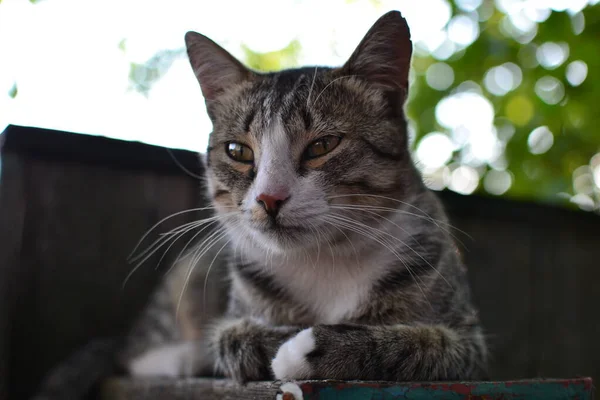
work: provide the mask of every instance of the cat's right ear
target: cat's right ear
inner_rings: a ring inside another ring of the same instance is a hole
[[[205,36],[191,31],[186,33],[185,40],[188,56],[194,73],[200,84],[203,95],[207,102],[211,102],[228,89],[250,78],[253,73],[245,67],[227,51]]]
[[[410,37],[410,31],[406,21],[398,11],[390,11],[377,20],[367,33],[342,69],[343,74],[359,76],[384,90],[399,91],[406,94],[408,90],[408,79],[412,50],[412,43]]]

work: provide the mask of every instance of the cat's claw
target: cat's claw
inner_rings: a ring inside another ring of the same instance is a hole
[[[308,354],[315,350],[316,345],[312,327],[303,330],[296,335],[285,342],[279,349],[271,365],[275,378],[279,380],[306,379],[311,378],[312,370],[307,358]]]

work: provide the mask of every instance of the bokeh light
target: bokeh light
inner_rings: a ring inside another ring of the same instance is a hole
[[[575,204],[579,206],[582,210],[589,211],[590,211],[594,210],[595,206],[594,200],[589,196],[585,194],[579,193],[570,198],[570,201]]]
[[[470,92],[459,92],[443,99],[437,104],[435,112],[437,121],[443,126],[449,129],[455,129],[461,126],[469,127],[475,129],[491,127],[494,116],[494,110],[491,102],[480,94],[469,91]]]
[[[452,68],[448,64],[441,62],[432,64],[427,70],[426,75],[426,80],[428,85],[434,89],[442,91],[447,89],[453,84],[454,80],[454,72]]]
[[[477,10],[481,5],[482,4],[482,0],[456,0],[455,4],[456,3],[457,7],[466,12],[471,12]]]
[[[424,180],[426,186],[433,190],[443,190],[449,185],[451,177],[451,172],[449,166],[444,166],[439,168],[423,168],[422,172]]]
[[[522,72],[520,67],[513,63],[509,62],[489,69],[484,78],[484,84],[487,90],[492,94],[498,96],[502,96],[515,89],[521,84],[522,78]]]
[[[574,170],[572,179],[574,192],[578,194],[580,193],[588,195],[593,195],[595,188],[595,184],[591,169],[589,165],[581,166]]]
[[[600,190],[600,153],[598,153],[594,155],[590,161],[590,165],[592,169],[593,176],[595,184],[598,190]]]
[[[545,103],[552,105],[558,104],[563,98],[565,94],[565,90],[564,86],[562,82],[556,78],[552,76],[544,76],[537,81],[535,85],[535,92],[541,100],[542,99]]]
[[[529,135],[527,142],[530,152],[537,155],[542,154],[548,151],[552,146],[554,142],[554,137],[552,133],[547,126],[540,126],[533,130]]]
[[[445,165],[451,158],[454,149],[454,145],[448,136],[439,132],[433,132],[428,134],[420,141],[415,154],[415,161],[421,164],[425,168],[438,168]]]
[[[568,44],[564,42],[558,43],[550,42],[546,42],[537,48],[537,52],[536,54],[539,64],[545,68],[550,70],[555,69],[564,63],[567,59],[569,55],[569,48]]]
[[[568,81],[571,86],[578,86],[582,84],[585,80],[588,73],[588,69],[587,65],[584,61],[578,60],[572,62],[567,66],[566,73],[566,77]]]
[[[503,194],[508,191],[512,183],[512,175],[508,171],[494,170],[492,169],[487,172],[484,178],[483,183],[484,187],[487,192],[498,196]]]
[[[450,189],[456,192],[461,194],[466,195],[473,193],[477,187],[479,183],[479,175],[476,169],[469,166],[464,165],[458,167],[452,171],[449,186]]]
[[[458,15],[452,18],[447,27],[448,33],[448,38],[460,46],[467,46],[476,40],[479,34],[479,28],[478,21],[474,18],[464,14],[462,15]]]

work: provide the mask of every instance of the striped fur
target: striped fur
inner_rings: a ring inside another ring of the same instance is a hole
[[[420,380],[479,379],[485,376],[487,350],[476,312],[472,305],[465,270],[457,252],[440,202],[424,185],[409,155],[406,119],[403,112],[412,47],[406,22],[397,11],[380,17],[345,65],[339,68],[309,67],[264,74],[249,71],[219,46],[200,34],[188,33],[186,39],[190,61],[201,86],[214,127],[206,157],[208,192],[224,233],[212,248],[222,250],[220,273],[228,273],[229,293],[225,315],[203,315],[200,294],[206,268],[212,257],[203,257],[189,285],[183,303],[185,311],[177,323],[173,321],[174,300],[182,291],[181,279],[171,278],[177,285],[167,284],[146,316],[157,330],[132,336],[131,344],[147,348],[128,352],[122,361],[134,375],[197,375],[212,370],[241,382],[262,379],[327,379]],[[306,157],[308,145],[330,134],[341,139],[336,147],[317,158]],[[226,153],[229,142],[241,143],[253,151],[253,162],[237,162]],[[277,215],[266,213],[257,198],[266,193],[285,197]]]

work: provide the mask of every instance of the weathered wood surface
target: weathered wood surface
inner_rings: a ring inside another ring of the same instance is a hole
[[[166,170],[157,163],[139,160],[141,152],[148,156],[147,146],[93,137],[57,136],[50,132],[33,132],[34,136],[27,141],[28,130],[12,132],[18,136],[8,136],[3,153],[3,169],[1,187],[0,220],[7,220],[0,227],[1,236],[0,251],[2,273],[0,280],[2,287],[1,296],[11,298],[1,303],[2,311],[2,362],[9,364],[1,379],[10,384],[10,398],[26,399],[34,392],[38,383],[50,368],[93,337],[110,337],[123,334],[143,305],[153,287],[166,269],[155,270],[160,253],[136,272],[123,289],[123,281],[133,266],[127,262],[127,257],[144,232],[165,216],[199,205],[201,193],[197,182],[190,179],[176,167]],[[199,216],[191,212],[166,222],[146,243],[151,243],[160,233]],[[66,152],[79,153],[80,159],[66,157]],[[79,147],[69,139],[85,141]],[[113,157],[122,152],[124,159],[120,161]],[[159,153],[170,159],[163,148]],[[51,137],[35,137],[36,133]],[[47,141],[51,148],[43,149]],[[123,143],[129,151],[122,151]]]
[[[384,400],[401,399],[424,400],[428,399],[451,400],[473,399],[500,400],[518,399],[525,400],[566,400],[570,399],[589,400],[593,399],[593,387],[591,379],[587,378],[568,380],[532,380],[497,382],[453,382],[435,383],[358,382],[320,381],[303,381],[290,383],[274,382],[254,382],[241,386],[229,380],[197,379],[173,380],[168,379],[142,380],[111,379],[102,387],[101,400],[160,400],[164,399],[177,400],[298,400]]]
[[[492,350],[491,376],[495,379],[538,377],[592,376],[596,382],[600,377],[600,341],[597,336],[600,332],[600,291],[595,288],[600,278],[600,216],[552,207],[504,200],[454,196],[444,193],[442,197],[456,226],[470,235],[471,239],[455,232],[467,249],[464,253],[474,298],[480,309],[481,318]]]
[[[3,170],[0,176],[0,208],[10,204],[10,210],[0,209],[0,399],[8,398],[9,384],[8,380],[10,368],[10,338],[13,325],[15,304],[18,294],[20,273],[19,266],[19,260],[26,200],[23,185],[23,164],[17,155],[7,155],[0,158],[0,166]]]
[[[163,217],[180,210],[203,205],[198,181],[182,172],[165,149],[103,138],[41,130],[13,127],[7,133],[1,155],[3,164],[0,179],[0,399],[7,392],[11,398],[26,398],[32,393],[47,370],[93,337],[105,337],[124,333],[165,269],[154,270],[158,256],[138,270],[123,291],[120,284],[132,267],[125,259],[143,233]],[[455,235],[463,241],[475,303],[480,307],[482,320],[492,346],[491,378],[502,380],[518,378],[592,376],[596,381],[600,379],[600,312],[600,290],[596,290],[600,277],[600,216],[551,207],[482,197],[441,193],[453,223],[471,237],[456,231]],[[189,169],[198,172],[197,156],[189,152],[175,152],[176,158]],[[157,234],[199,216],[190,214],[176,218],[159,229]]]

